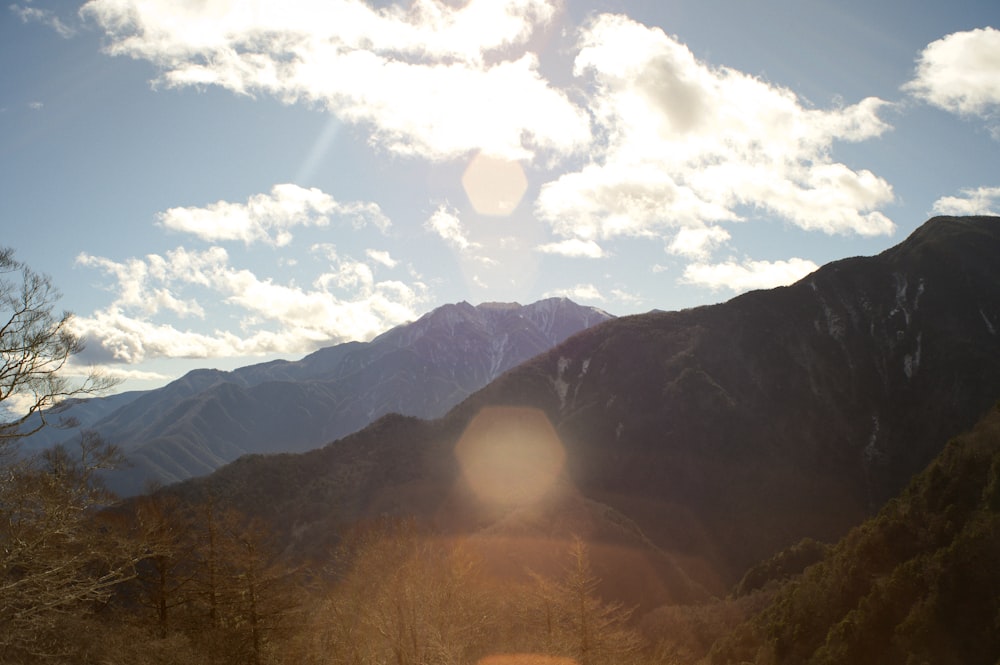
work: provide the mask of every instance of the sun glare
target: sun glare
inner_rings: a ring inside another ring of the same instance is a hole
[[[565,450],[549,419],[541,410],[523,407],[488,407],[479,412],[469,424],[456,446],[455,452],[465,479],[476,495],[485,501],[501,505],[522,505],[538,501],[554,486],[564,466]]]

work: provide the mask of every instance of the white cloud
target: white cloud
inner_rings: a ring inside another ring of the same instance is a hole
[[[613,289],[611,292],[612,297],[616,302],[634,305],[642,303],[645,300],[640,296],[628,292],[621,289]]]
[[[596,301],[603,302],[607,300],[600,292],[598,288],[592,284],[580,284],[568,288],[551,290],[543,294],[543,298],[556,297],[566,297],[578,302],[589,301]]]
[[[395,268],[399,262],[392,258],[390,253],[387,251],[369,249],[365,251],[369,259],[387,268]]]
[[[310,253],[321,256],[328,261],[338,261],[338,255],[336,247],[333,243],[315,243],[309,247]]]
[[[442,203],[426,222],[425,228],[434,232],[453,248],[461,251],[480,247],[477,243],[471,242],[467,237],[464,227],[456,209]]]
[[[572,238],[561,241],[540,245],[537,249],[544,253],[575,257],[600,258],[606,255],[603,249],[595,242],[591,240],[582,240],[578,238]]]
[[[232,267],[228,253],[218,246],[200,252],[181,248],[119,263],[109,259],[82,254],[77,260],[80,265],[99,268],[116,279],[117,297],[108,307],[75,320],[77,332],[98,345],[119,362],[136,363],[155,357],[228,357],[274,353],[305,353],[323,345],[356,339],[365,340],[416,316],[416,308],[423,298],[423,285],[376,280],[369,265],[349,259],[332,259],[332,270],[318,277],[310,289],[263,279],[248,270]],[[201,289],[218,305],[213,310],[229,309],[240,322],[236,330],[195,331],[157,320],[159,314],[199,316],[204,313],[195,300],[178,295]]]
[[[932,210],[933,214],[948,215],[1000,215],[1000,187],[962,188],[960,196],[948,196],[938,199],[933,205]]]
[[[986,117],[994,116],[1000,108],[1000,30],[988,27],[980,29],[953,33],[928,45],[919,56],[915,79],[903,87],[921,100],[953,113]]]
[[[358,0],[293,0],[249,3],[214,1],[179,6],[170,0],[90,0],[81,11],[107,32],[110,53],[151,61],[161,70],[160,82],[169,86],[219,86],[240,94],[270,94],[286,103],[304,102],[322,105],[344,121],[369,125],[374,142],[394,152],[437,160],[458,157],[478,148],[489,155],[511,159],[531,158],[537,150],[575,152],[590,139],[586,114],[539,74],[537,57],[529,53],[505,59],[555,16],[557,3],[546,0],[471,0],[459,8],[442,0],[418,0],[407,10],[398,5],[378,10]]]
[[[686,227],[679,230],[667,249],[669,253],[694,259],[705,260],[713,249],[729,240],[731,236],[728,231],[720,227]]]
[[[715,290],[725,289],[735,292],[741,292],[756,289],[764,289],[791,284],[817,269],[817,265],[810,261],[797,258],[793,258],[786,261],[745,261],[741,263],[730,261],[716,264],[694,263],[686,266],[680,282],[705,287]]]
[[[158,223],[168,229],[191,234],[209,242],[228,241],[240,241],[248,245],[257,242],[264,242],[276,246],[286,246],[292,239],[291,228],[298,226],[327,226],[332,216],[347,219],[356,227],[371,224],[385,231],[390,223],[377,204],[356,202],[340,203],[317,188],[306,189],[293,184],[280,184],[274,186],[269,194],[257,194],[249,198],[246,203],[217,202],[204,207],[184,207],[172,208],[158,215]]]
[[[878,208],[894,200],[890,184],[866,170],[856,171],[832,160],[830,153],[834,141],[861,141],[876,137],[890,128],[877,114],[888,103],[872,97],[854,105],[822,110],[806,107],[793,92],[729,68],[712,68],[696,59],[687,47],[657,28],[646,27],[623,16],[601,15],[582,34],[574,73],[590,84],[596,134],[605,138],[584,167],[543,185],[535,210],[560,235],[588,240],[620,236],[656,236],[673,229],[700,228],[744,219],[747,209],[777,215],[802,228],[830,233],[889,234],[895,226]]]

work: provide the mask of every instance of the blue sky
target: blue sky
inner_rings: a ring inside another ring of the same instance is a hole
[[[742,291],[790,283],[832,259],[876,253],[897,243],[934,213],[1000,213],[1000,30],[1000,5],[992,1],[916,2],[827,1],[425,0],[398,3],[355,0],[207,0],[182,4],[166,0],[94,0],[84,3],[17,0],[0,11],[0,241],[36,270],[51,275],[88,346],[79,360],[127,378],[124,389],[153,387],[196,367],[230,368],[276,357],[297,358],[319,347],[371,336],[448,302],[520,301],[563,295],[618,315],[720,302]]]

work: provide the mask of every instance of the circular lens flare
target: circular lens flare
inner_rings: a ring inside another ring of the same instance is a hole
[[[565,450],[549,419],[538,409],[522,407],[487,407],[478,413],[469,424],[456,446],[455,453],[467,483],[480,499],[496,504],[513,506],[535,502],[554,486],[562,471],[565,460]]]

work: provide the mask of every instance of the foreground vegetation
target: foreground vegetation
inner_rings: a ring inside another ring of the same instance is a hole
[[[116,449],[85,433],[75,446],[29,455],[17,450],[20,437],[45,423],[45,415],[59,399],[101,391],[111,383],[96,375],[72,385],[61,378],[62,367],[81,347],[69,329],[70,315],[52,315],[55,294],[49,283],[0,250],[0,297],[7,319],[0,326],[0,662],[122,665],[332,663],[418,665],[461,663],[547,665],[622,663],[784,663],[943,663],[995,665],[1000,659],[1000,478],[1000,405],[972,432],[952,441],[934,463],[876,515],[832,547],[807,540],[750,569],[728,597],[692,604],[653,608],[641,614],[610,596],[592,569],[588,544],[578,539],[567,542],[554,568],[499,575],[486,562],[476,534],[440,533],[410,518],[344,523],[306,558],[294,555],[273,524],[239,513],[221,494],[182,495],[163,491],[118,504],[100,487],[100,471],[120,462]],[[20,416],[3,407],[14,402],[27,408]]]
[[[881,512],[832,547],[806,541],[753,568],[727,598],[690,605],[660,607],[640,616],[621,604],[602,597],[601,582],[591,569],[587,544],[579,540],[568,543],[554,575],[528,571],[516,579],[493,576],[480,555],[475,538],[435,534],[411,520],[383,519],[353,526],[324,560],[292,566],[264,526],[211,502],[185,504],[164,492],[99,512],[75,511],[69,497],[84,498],[78,489],[49,497],[45,511],[31,501],[4,501],[3,541],[6,547],[0,600],[1,662],[134,663],[384,663],[409,664],[495,662],[504,653],[515,662],[564,663],[953,663],[994,665],[1000,655],[1000,472],[1000,405],[973,432],[953,440],[937,460]],[[55,488],[69,479],[85,480],[81,468],[58,456],[33,469],[31,486]],[[13,546],[31,540],[32,555],[14,559]]]

